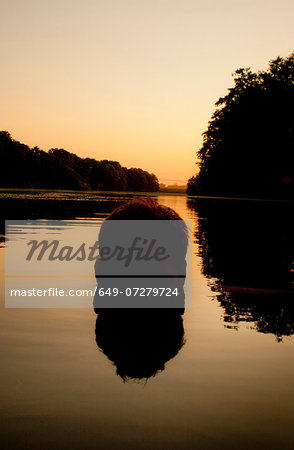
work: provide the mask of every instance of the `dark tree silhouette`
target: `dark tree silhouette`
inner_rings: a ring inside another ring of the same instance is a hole
[[[240,68],[234,74],[234,86],[230,88],[228,94],[217,101],[215,111],[204,134],[202,147],[197,154],[200,161],[199,166],[200,172],[188,181],[187,193],[191,195],[207,195],[249,197],[282,198],[294,198],[294,53],[284,59],[280,57],[270,62],[268,70],[255,73],[248,68]]]
[[[0,188],[7,188],[65,189],[74,190],[106,190],[155,192],[159,190],[159,184],[156,176],[140,169],[128,169],[121,166],[119,162],[105,160],[99,161],[89,158],[81,158],[74,154],[62,149],[51,149],[47,152],[42,151],[37,147],[31,148],[12,139],[11,135],[6,131],[0,131],[0,153],[2,173]]]
[[[132,168],[127,170],[127,174],[129,189],[135,191],[146,191],[144,190],[151,191],[158,191],[159,189],[159,184],[157,179],[155,175],[153,174],[149,174],[149,173],[138,168]]]

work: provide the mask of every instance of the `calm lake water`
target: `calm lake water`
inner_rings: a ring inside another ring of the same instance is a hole
[[[148,378],[123,381],[114,363],[124,351],[124,333],[135,343],[141,326],[130,323],[132,319],[123,317],[109,324],[99,322],[93,309],[4,309],[4,227],[1,221],[0,263],[1,267],[1,307],[0,324],[1,346],[0,396],[2,449],[176,449],[294,449],[293,403],[294,399],[294,302],[293,290],[294,270],[294,203],[203,199],[188,199],[182,195],[155,195],[161,203],[175,209],[182,217],[193,221],[193,306],[186,309],[182,318],[167,326],[165,318],[159,318],[147,339],[156,353],[162,342],[154,342],[154,335],[162,329],[166,337],[167,360],[156,374]],[[2,219],[74,219],[84,221],[103,218],[117,205],[129,198],[132,194],[21,192],[10,193],[2,191],[0,197]],[[132,363],[135,368],[141,356],[134,354]],[[184,335],[184,346],[178,345]]]

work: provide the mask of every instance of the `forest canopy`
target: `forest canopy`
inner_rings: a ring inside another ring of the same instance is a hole
[[[268,70],[255,73],[249,68],[240,68],[234,72],[234,86],[228,90],[228,94],[216,101],[216,109],[203,136],[203,145],[197,153],[199,169],[199,173],[188,180],[187,193],[191,195],[201,195],[267,198],[294,198],[294,53],[285,58],[279,57],[269,63]]]
[[[0,131],[1,184],[0,188],[25,188],[48,189],[91,190],[103,190],[134,191],[154,192],[159,190],[159,185],[157,177],[139,168],[126,168],[121,166],[119,162],[106,160],[99,161],[91,158],[82,158],[63,149],[50,149],[47,153],[37,147],[31,148],[26,145],[12,139],[11,135],[6,131]]]

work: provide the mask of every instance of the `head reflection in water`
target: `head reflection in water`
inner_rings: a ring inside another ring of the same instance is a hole
[[[184,343],[184,332],[182,316],[177,311],[157,309],[136,310],[121,309],[123,310],[105,311],[101,311],[98,316],[96,322],[96,341],[98,346],[109,359],[116,367],[117,374],[125,381],[132,379],[146,379],[164,370],[166,362],[177,355]]]
[[[110,242],[108,220],[163,220],[174,221],[172,227],[173,244],[177,249],[177,258],[169,260],[161,269],[160,275],[164,275],[164,286],[177,287],[180,293],[172,308],[162,306],[162,299],[155,296],[152,300],[155,307],[109,308],[103,303],[103,307],[99,307],[101,304],[100,299],[94,298],[94,309],[98,316],[96,322],[96,341],[98,346],[108,358],[116,366],[117,374],[125,381],[132,379],[140,380],[149,378],[164,370],[166,362],[177,355],[184,343],[184,331],[182,315],[184,311],[184,292],[183,287],[185,279],[175,274],[186,274],[187,230],[185,223],[176,212],[170,208],[160,205],[154,200],[150,198],[140,198],[131,200],[115,209],[102,226],[99,238],[99,244],[104,241]],[[98,261],[95,266],[95,272],[99,288],[106,281],[99,278],[100,268]],[[108,301],[104,297],[102,302]],[[134,306],[137,300],[135,297]]]

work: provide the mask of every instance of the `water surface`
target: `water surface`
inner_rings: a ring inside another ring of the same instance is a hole
[[[165,448],[236,449],[292,449],[294,444],[293,411],[294,387],[294,339],[293,266],[294,256],[293,233],[293,204],[202,199],[197,200],[179,196],[154,194],[160,202],[175,209],[183,218],[193,220],[193,308],[186,308],[183,321],[175,320],[169,328],[164,317],[158,319],[155,332],[167,337],[164,344],[170,347],[169,359],[153,377],[123,381],[112,361],[107,345],[111,342],[118,354],[124,350],[120,343],[127,337],[136,341],[142,332],[140,325],[131,323],[132,317],[123,317],[117,322],[100,324],[99,348],[96,341],[96,315],[92,309],[4,309],[4,241],[0,250],[1,274],[1,308],[0,323],[1,347],[0,398],[1,418],[0,427],[4,449],[70,448],[75,449],[161,449]],[[57,201],[53,192],[2,193],[0,197],[2,217],[8,219],[78,219],[84,222],[105,217],[114,207],[129,198],[133,194],[97,193],[59,193]],[[150,334],[150,347],[156,352],[162,343],[157,346]],[[177,345],[183,336],[184,345]]]

